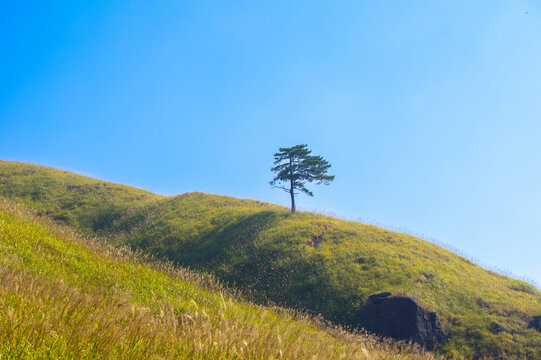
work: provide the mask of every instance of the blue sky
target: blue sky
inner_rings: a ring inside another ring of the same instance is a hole
[[[322,211],[424,236],[454,247],[481,263],[541,283],[540,239],[541,195],[541,2],[532,0],[484,1],[202,1],[136,1],[48,2],[7,0],[0,2],[0,158],[46,165],[171,195],[195,190],[289,205],[287,194],[270,188],[272,155],[279,147],[304,143],[331,163],[336,179],[329,187],[313,187],[315,198],[300,196],[297,205],[302,209]]]

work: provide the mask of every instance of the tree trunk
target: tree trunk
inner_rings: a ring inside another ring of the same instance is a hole
[[[290,183],[291,183],[290,187],[291,205],[291,212],[294,213],[296,209],[295,208],[294,190],[293,184],[293,180],[291,180]]]
[[[290,156],[289,158],[290,176],[290,186],[291,206],[291,212],[294,213],[296,209],[295,209],[294,190],[293,171],[293,160]]]

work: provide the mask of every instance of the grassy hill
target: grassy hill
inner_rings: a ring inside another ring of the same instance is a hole
[[[234,283],[244,290],[250,290],[258,301],[269,299],[278,304],[313,311],[336,323],[355,327],[364,303],[369,295],[382,291],[407,292],[438,311],[443,325],[449,333],[449,340],[438,350],[451,356],[522,358],[541,358],[541,334],[527,326],[534,315],[541,314],[541,293],[531,285],[484,269],[466,259],[433,244],[409,235],[389,231],[375,226],[339,220],[321,215],[299,212],[291,215],[286,208],[255,201],[198,193],[191,193],[173,197],[162,197],[129,187],[101,182],[61,171],[22,163],[0,162],[0,195],[15,200],[49,215],[60,223],[76,227],[84,232],[106,235],[111,242],[128,245],[167,260],[211,273],[223,281]]]
[[[39,166],[0,160],[0,181],[1,195],[6,198],[13,199],[38,211],[38,214],[48,215],[54,220],[60,223],[73,226],[86,231],[96,231],[106,226],[128,208],[149,200],[161,198],[161,196],[153,194],[147,191],[127,186],[97,180],[65,171]]]
[[[349,334],[339,329],[326,327],[304,315],[274,307],[258,306],[244,300],[233,290],[226,289],[211,278],[166,263],[145,261],[133,252],[108,246],[98,240],[81,237],[62,229],[0,198],[0,359],[161,359],[165,358],[196,359],[433,359],[431,354],[416,354],[411,347],[399,350],[392,344],[380,344],[369,336]]]

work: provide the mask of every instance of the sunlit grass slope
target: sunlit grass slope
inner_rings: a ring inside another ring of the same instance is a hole
[[[161,197],[146,191],[131,187],[97,180],[65,171],[39,166],[16,162],[0,161],[0,181],[1,195],[7,198],[15,199],[19,202],[30,206],[39,212],[48,215],[56,221],[63,224],[74,226],[87,231],[93,231],[102,228],[118,217],[128,208],[136,204]]]
[[[78,237],[68,231],[59,229],[5,201],[0,198],[0,358],[17,359],[47,358],[64,359],[155,359],[168,358],[191,359],[395,359],[432,359],[430,354],[416,354],[410,349],[399,351],[391,345],[381,345],[368,336],[349,334],[338,329],[326,328],[305,316],[279,309],[254,305],[241,299],[235,291],[225,289],[210,278],[163,263],[144,261],[129,251],[112,248],[97,241]]]
[[[407,292],[437,310],[450,338],[439,350],[449,355],[498,358],[541,358],[541,334],[527,327],[531,318],[541,313],[541,293],[529,284],[488,271],[457,255],[440,247],[409,235],[388,231],[375,226],[339,220],[311,213],[290,214],[287,209],[271,204],[220,196],[193,193],[172,197],[147,196],[138,201],[129,201],[111,196],[103,206],[103,217],[98,202],[88,217],[78,203],[93,202],[91,192],[65,195],[60,191],[58,197],[72,196],[76,205],[67,210],[66,217],[79,219],[71,223],[86,231],[96,230],[113,238],[116,243],[127,244],[159,257],[211,273],[224,281],[234,283],[243,289],[251,290],[259,300],[269,299],[279,304],[309,310],[337,323],[355,327],[363,305],[369,295],[383,290]],[[18,201],[20,182],[29,190],[35,174],[45,172],[57,189],[56,174],[64,172],[18,163],[0,163],[0,193]],[[55,216],[61,209],[38,199],[24,197],[24,203]],[[27,174],[26,179],[13,175],[14,168],[20,167],[18,174]],[[111,205],[117,209],[110,218]],[[89,224],[101,215],[103,220]],[[127,194],[134,189],[126,187]],[[46,192],[49,185],[41,187]]]

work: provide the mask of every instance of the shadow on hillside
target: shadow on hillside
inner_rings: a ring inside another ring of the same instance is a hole
[[[188,241],[186,250],[181,254],[171,254],[177,261],[195,268],[205,268],[212,271],[222,264],[227,263],[235,263],[242,260],[242,256],[249,256],[253,250],[258,236],[262,231],[276,223],[282,215],[275,211],[263,211],[240,218],[236,218],[227,224],[215,227],[201,236]]]

